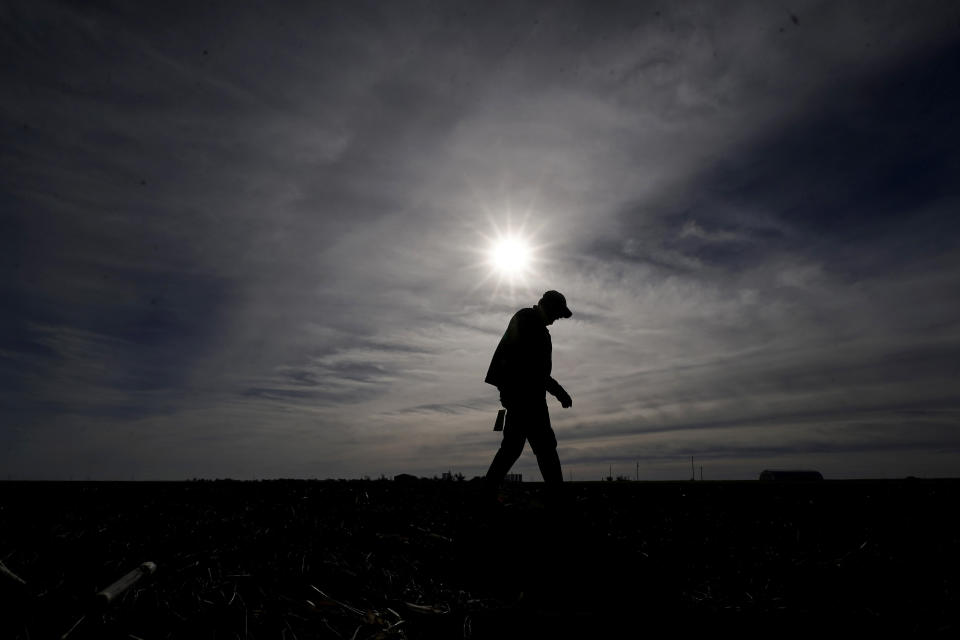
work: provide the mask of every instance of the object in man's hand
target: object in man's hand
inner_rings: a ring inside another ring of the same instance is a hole
[[[500,409],[498,412],[494,427],[494,431],[502,431],[504,426],[505,419],[506,409]]]

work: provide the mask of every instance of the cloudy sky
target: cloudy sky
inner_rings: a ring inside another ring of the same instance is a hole
[[[0,473],[6,478],[144,479],[380,476],[396,474],[484,473],[498,445],[496,389],[482,383],[489,359],[512,313],[554,288],[565,293],[575,316],[552,325],[555,376],[574,397],[572,409],[550,402],[564,473],[579,480],[639,472],[642,479],[689,479],[691,454],[708,478],[754,478],[763,468],[814,468],[832,478],[960,475],[960,7],[954,2],[455,2],[153,3],[50,3],[33,0],[0,7],[0,271]],[[490,272],[490,241],[510,231],[536,247],[528,270],[509,276]],[[514,470],[540,479],[529,447]]]

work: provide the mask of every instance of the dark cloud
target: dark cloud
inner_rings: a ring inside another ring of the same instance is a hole
[[[707,267],[740,270],[766,263],[772,255],[797,252],[844,270],[849,277],[878,276],[878,269],[892,269],[921,255],[948,250],[956,230],[956,217],[949,213],[960,195],[956,177],[960,168],[955,150],[960,139],[960,130],[953,115],[960,106],[960,91],[948,79],[960,68],[960,45],[953,43],[874,71],[866,77],[829,84],[802,111],[745,148],[734,149],[704,171],[668,190],[663,196],[633,204],[620,213],[616,238],[597,239],[592,251],[605,256],[618,249],[623,259],[644,261],[661,267],[692,271]]]

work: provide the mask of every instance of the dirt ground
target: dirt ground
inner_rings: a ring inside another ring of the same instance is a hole
[[[960,481],[908,479],[899,481],[572,483],[562,506],[547,503],[540,484],[509,485],[495,505],[484,502],[476,482],[302,481],[143,483],[0,483],[0,597],[9,605],[0,619],[0,637],[7,638],[379,638],[485,638],[705,633],[724,631],[768,633],[879,633],[923,637],[955,637],[960,627],[960,535],[957,512]],[[158,567],[107,605],[95,594],[148,560]]]

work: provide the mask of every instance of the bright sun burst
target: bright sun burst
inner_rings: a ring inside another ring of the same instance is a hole
[[[487,232],[480,231],[475,243],[468,248],[478,259],[472,266],[487,272],[477,280],[476,286],[492,285],[491,296],[495,298],[504,295],[512,298],[515,293],[530,294],[530,287],[542,279],[541,271],[548,263],[542,251],[549,245],[537,241],[539,227],[530,225],[531,214],[525,215],[523,221],[518,223],[511,220],[511,213],[509,209],[498,224],[493,215],[488,215],[490,227]]]
[[[489,250],[489,262],[491,266],[500,276],[510,279],[521,277],[525,274],[530,265],[531,259],[531,249],[529,245],[521,236],[507,236],[499,238],[493,242]]]

